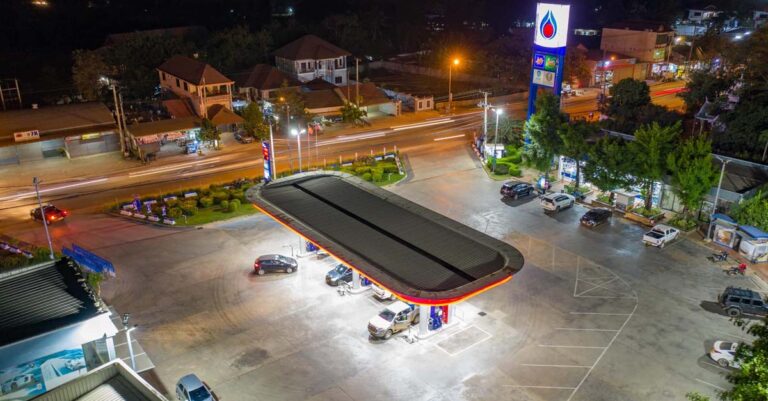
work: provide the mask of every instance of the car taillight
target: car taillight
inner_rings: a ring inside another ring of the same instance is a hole
[[[257,262],[254,263],[254,268],[259,268],[259,263]]]
[[[62,216],[66,216],[68,215],[68,211],[64,210],[62,211],[61,212]]]

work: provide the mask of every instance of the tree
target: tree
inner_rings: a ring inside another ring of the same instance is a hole
[[[567,122],[567,117],[560,112],[558,98],[549,93],[544,93],[536,99],[536,111],[526,123],[525,128],[531,140],[531,144],[527,146],[525,154],[527,162],[548,175],[550,169],[552,160],[561,150],[563,145],[559,130],[563,123]]]
[[[210,38],[206,45],[206,58],[208,62],[223,71],[238,71],[252,66],[258,62],[262,61],[266,61],[265,54],[265,47],[271,39],[267,36],[268,32],[260,31],[258,35],[252,33],[245,25],[241,25],[232,28],[216,32],[210,36]],[[267,40],[267,44],[263,43]]]
[[[761,190],[754,196],[741,202],[735,208],[732,212],[733,216],[739,224],[747,225],[751,225],[768,232],[768,195]]]
[[[651,210],[653,188],[654,182],[661,180],[666,172],[667,162],[667,157],[674,149],[675,143],[681,131],[681,126],[679,122],[674,125],[661,127],[657,122],[642,127],[634,132],[635,140],[629,143],[629,157],[634,161],[632,171],[638,185],[642,188],[641,192],[644,198],[646,210]]]
[[[201,127],[199,132],[199,136],[201,141],[211,141],[218,142],[220,139],[220,133],[219,128],[215,126],[211,120],[204,118],[201,123]]]
[[[367,116],[367,111],[360,108],[355,104],[351,102],[346,101],[341,109],[342,119],[345,122],[349,122],[357,124],[364,122],[363,118]]]
[[[612,97],[608,102],[606,111],[611,116],[621,117],[633,115],[635,110],[651,103],[650,90],[648,86],[645,82],[629,78],[625,78],[620,81],[609,90]]]
[[[512,145],[518,147],[523,145],[525,122],[521,120],[514,120],[505,116],[500,117],[498,133],[500,142],[508,145]],[[489,130],[489,132],[495,132]]]
[[[266,138],[268,134],[268,127],[264,120],[264,116],[260,107],[256,102],[251,102],[244,110],[242,116],[244,120],[243,126],[247,134],[252,136],[257,139],[262,140]]]
[[[309,114],[306,110],[304,101],[300,93],[294,88],[288,88],[288,81],[284,81],[277,93],[278,97],[277,107],[284,112],[288,111],[290,114],[291,121],[286,121],[283,123],[286,128],[297,120],[302,121],[308,120]],[[278,113],[282,119],[284,115],[282,113]]]
[[[674,152],[667,155],[667,166],[671,174],[671,180],[674,187],[673,191],[677,194],[684,208],[683,215],[687,218],[692,210],[696,209],[706,195],[711,189],[717,178],[717,172],[712,162],[711,150],[711,142],[703,137],[696,137],[679,143]]]
[[[74,50],[73,55],[72,79],[76,87],[85,100],[92,101],[101,99],[106,86],[101,77],[111,77],[114,73],[114,69],[106,63],[101,55],[97,51],[79,50]]]
[[[592,72],[586,62],[586,50],[581,47],[573,47],[567,49],[565,60],[563,76],[564,76],[566,82],[572,85],[578,83],[580,87],[584,87],[589,86],[591,78]]]
[[[561,138],[562,144],[562,149],[560,153],[565,156],[569,157],[576,162],[576,177],[575,181],[577,190],[582,180],[580,173],[582,160],[587,156],[588,150],[587,140],[599,130],[596,124],[583,121],[576,121],[563,124],[558,132]]]
[[[732,79],[724,73],[720,72],[711,73],[706,71],[694,71],[689,76],[689,80],[686,84],[687,91],[682,92],[678,95],[684,100],[688,114],[694,114],[699,110],[706,100],[715,101],[720,98],[723,94],[732,84]]]
[[[583,168],[585,179],[594,185],[602,191],[610,193],[610,200],[612,203],[614,196],[614,191],[620,188],[628,186],[632,183],[629,173],[631,169],[631,159],[628,157],[627,142],[619,138],[606,136],[600,139],[589,149],[588,156]]]

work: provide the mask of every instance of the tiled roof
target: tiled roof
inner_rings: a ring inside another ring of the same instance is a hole
[[[243,118],[224,106],[220,104],[216,104],[208,107],[208,117],[215,125],[232,124],[236,124],[245,122]]]
[[[273,66],[266,64],[258,64],[248,71],[243,73],[236,74],[234,77],[236,86],[240,88],[254,88],[262,90],[278,89],[282,87],[283,82],[287,82],[289,87],[299,86],[300,82],[294,78],[284,73]]]
[[[3,273],[0,278],[0,346],[10,344],[28,338],[56,330],[72,324],[81,322],[106,312],[102,310],[91,297],[91,293],[79,279],[85,279],[78,268],[69,265],[68,259],[62,259],[54,264],[50,264]]]
[[[337,58],[352,55],[347,51],[342,49],[330,43],[325,40],[314,35],[306,35],[278,49],[274,52],[274,56],[292,60],[312,59],[313,60]]]
[[[391,102],[384,92],[373,83],[368,82],[366,83],[360,83],[358,89],[355,84],[351,84],[347,87],[343,87],[339,88],[344,97],[347,97],[347,93],[349,93],[349,101],[354,103],[356,99],[357,90],[359,90],[360,101],[360,106],[368,106]]]
[[[310,90],[315,90],[332,89],[336,88],[336,85],[327,81],[319,77],[302,84],[302,86]]]
[[[302,95],[306,108],[311,110],[325,108],[340,107],[344,105],[342,98],[332,89],[324,89],[315,91],[303,92]]]
[[[165,61],[158,69],[173,76],[180,78],[190,83],[197,85],[206,84],[206,85],[215,84],[231,83],[233,81],[222,74],[210,65],[199,60],[180,55],[176,55]]]

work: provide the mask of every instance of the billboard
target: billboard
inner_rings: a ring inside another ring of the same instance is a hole
[[[272,180],[272,166],[271,161],[270,142],[268,141],[262,141],[262,151],[264,166],[264,180],[268,182]]]
[[[537,7],[534,44],[541,47],[548,48],[562,48],[566,46],[568,33],[569,11],[570,5],[542,3],[538,3]]]
[[[16,366],[0,369],[0,401],[26,401],[46,392],[86,372],[87,367],[82,349],[75,348],[60,351]]]
[[[539,85],[550,87],[555,87],[555,72],[545,71],[547,70],[533,69],[533,76],[532,83]]]

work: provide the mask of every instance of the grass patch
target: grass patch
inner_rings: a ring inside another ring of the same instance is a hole
[[[209,223],[238,217],[251,215],[259,213],[259,210],[250,204],[243,204],[236,210],[231,212],[216,206],[209,208],[199,209],[195,215],[180,218],[176,219],[176,226],[192,226],[201,225]]]
[[[403,179],[407,175],[403,174],[396,173],[392,173],[390,174],[384,174],[383,177],[382,181],[375,182],[375,185],[381,187],[396,183],[397,182]]]

